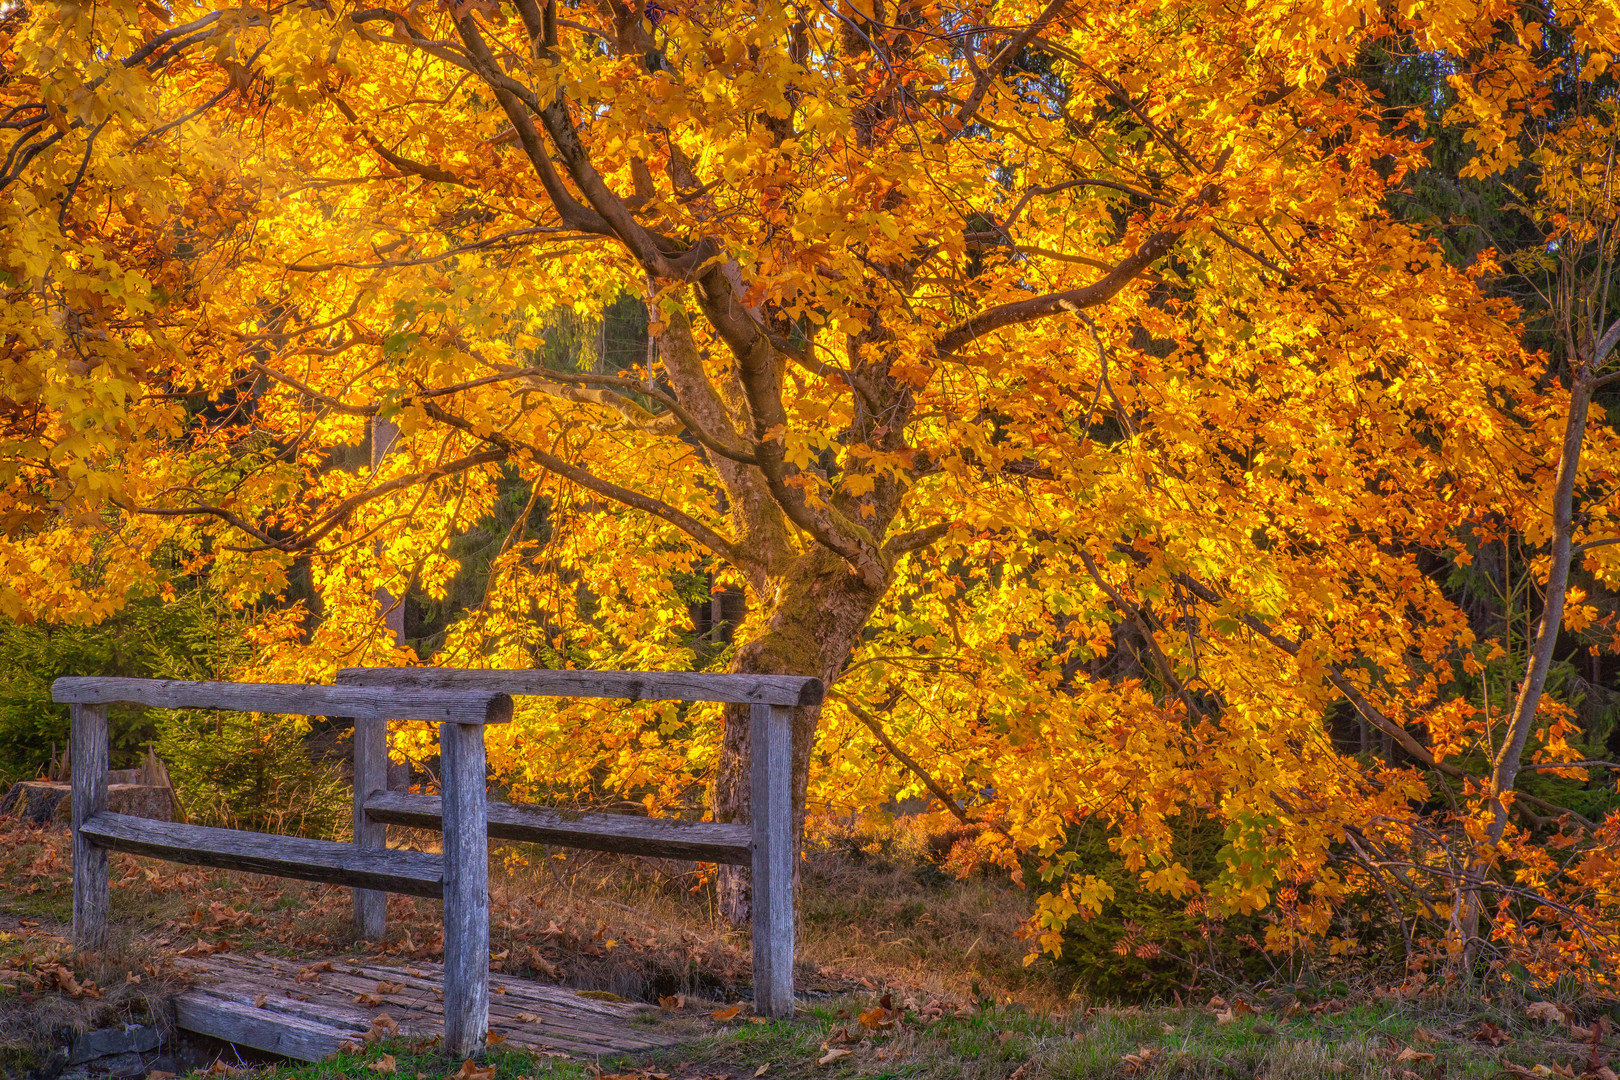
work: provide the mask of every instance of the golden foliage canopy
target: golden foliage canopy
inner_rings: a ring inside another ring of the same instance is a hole
[[[315,679],[344,664],[402,662],[377,613],[376,593],[442,595],[462,563],[453,544],[517,485],[551,522],[545,544],[517,525],[499,543],[484,600],[449,629],[434,662],[470,666],[690,667],[819,674],[836,689],[828,710],[799,718],[795,761],[811,807],[866,806],[925,787],[896,750],[981,822],[984,855],[1045,860],[1040,944],[1056,949],[1065,920],[1105,903],[1108,889],[1063,854],[1073,823],[1098,818],[1148,886],[1252,911],[1291,893],[1275,946],[1327,931],[1335,899],[1361,879],[1344,846],[1400,842],[1429,785],[1421,768],[1357,761],[1332,745],[1327,717],[1347,714],[1391,737],[1414,767],[1465,755],[1488,721],[1464,684],[1491,650],[1441,585],[1491,535],[1547,540],[1545,504],[1568,393],[1521,344],[1517,310],[1489,294],[1490,257],[1460,271],[1387,201],[1425,162],[1426,140],[1357,75],[1370,48],[1444,54],[1481,176],[1515,165],[1563,70],[1520,5],[1023,1],[463,0],[366,8],[332,0],[225,9],[189,0],[65,0],[4,8],[0,431],[0,609],[11,618],[91,619],[173,580],[152,570],[159,551],[246,605],[285,593],[294,566],[308,565],[322,612],[265,605],[255,675]],[[491,737],[492,760],[521,794],[595,780],[663,806],[710,782],[715,814],[744,813],[736,778],[747,728],[719,714],[580,703],[539,711]],[[562,309],[593,317],[626,295],[649,311],[648,355],[612,371],[548,357],[545,335]],[[748,616],[722,657],[694,642],[688,607],[671,583],[696,573],[747,592]],[[1201,883],[1172,854],[1174,824],[1189,811],[1231,823],[1228,872]],[[1589,78],[1600,77],[1619,36],[1613,0],[1591,0],[1559,11]],[[1600,430],[1583,460],[1592,484],[1612,491],[1617,449]],[[1583,540],[1606,534],[1613,503],[1596,501]],[[1550,761],[1567,751],[1554,716],[1540,748]],[[1593,553],[1611,575],[1620,547]]]

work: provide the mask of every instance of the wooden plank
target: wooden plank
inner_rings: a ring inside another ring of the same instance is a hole
[[[373,794],[387,790],[387,720],[374,718],[355,719],[353,734],[353,842],[356,848],[366,850],[386,850],[386,825],[367,816],[365,809],[366,802]],[[386,923],[386,892],[357,888],[353,893],[353,910],[356,934],[362,940],[380,943],[384,939]]]
[[[443,863],[438,856],[411,851],[360,849],[345,843],[166,822],[102,812],[83,824],[80,831],[95,846],[176,862],[431,897],[443,895]]]
[[[213,708],[243,711],[474,724],[508,723],[512,714],[511,698],[502,692],[472,688],[458,690],[295,684],[212,682],[103,677],[63,677],[52,684],[53,699],[57,702],[95,704],[129,703],[162,708]]]
[[[759,703],[798,706],[820,704],[824,691],[820,679],[804,677],[691,672],[645,672],[527,669],[463,669],[420,667],[412,668],[351,668],[338,671],[337,682],[341,685],[449,690],[479,690],[503,692],[514,696],[591,697],[636,700],[660,700]]]
[[[355,1038],[353,1033],[309,1019],[274,1010],[256,1008],[252,1003],[192,990],[175,998],[176,1022],[179,1027],[234,1043],[304,1061],[320,1061],[336,1052],[339,1043]]]
[[[615,814],[572,814],[554,809],[495,801],[488,804],[488,836],[495,838],[647,856],[747,865],[752,861],[753,834],[748,826],[709,822],[689,823]],[[365,813],[372,821],[435,830],[441,827],[441,800],[436,796],[381,791],[373,794],[365,803]]]
[[[424,961],[401,967],[362,958],[333,958],[333,970],[318,973],[313,981],[297,982],[298,975],[310,962],[269,956],[228,953],[177,961],[196,982],[187,995],[203,995],[243,1003],[263,1001],[257,1021],[276,1024],[280,1016],[337,1029],[337,1040],[356,1039],[377,1015],[388,1013],[406,1039],[428,1038],[443,1033],[442,966]],[[505,1036],[505,1048],[558,1049],[590,1058],[613,1053],[636,1053],[674,1045],[680,1038],[651,1006],[584,999],[572,990],[501,975],[491,988],[490,1027]],[[362,1006],[354,1002],[359,994],[376,994],[383,1004]],[[399,992],[378,993],[378,982],[399,984]],[[239,1023],[233,1015],[225,1022]]]
[[[108,712],[106,705],[76,704],[71,707],[71,817],[73,864],[73,944],[76,951],[101,949],[107,939],[109,895],[107,852],[85,835],[85,825],[107,810],[109,753]]]
[[[756,1014],[777,1017],[792,1017],[794,1010],[793,958],[794,954],[793,875],[796,852],[793,828],[791,710],[780,706],[753,705],[750,715],[750,808],[753,843],[752,899],[754,1002]]]
[[[489,918],[486,768],[482,726],[445,724],[440,728],[444,869],[444,1047],[449,1054],[465,1057],[481,1052],[488,1029],[489,1001]]]

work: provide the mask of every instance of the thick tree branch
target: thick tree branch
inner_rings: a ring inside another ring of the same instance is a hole
[[[1123,260],[1099,280],[1085,287],[1004,304],[974,316],[940,336],[935,343],[936,351],[945,354],[953,353],[975,339],[1000,328],[1051,316],[1062,312],[1082,310],[1108,301],[1171,249],[1180,234],[1175,230],[1162,230],[1146,239],[1132,255]]]

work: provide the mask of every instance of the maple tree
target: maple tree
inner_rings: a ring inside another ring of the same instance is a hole
[[[1077,820],[1105,821],[1130,869],[1156,890],[1280,913],[1271,947],[1328,933],[1337,899],[1415,848],[1413,808],[1489,728],[1463,679],[1489,653],[1433,568],[1465,562],[1482,523],[1541,538],[1566,418],[1590,407],[1521,343],[1516,308],[1489,293],[1490,257],[1463,271],[1387,201],[1425,160],[1425,141],[1355,75],[1362,49],[1396,39],[1476,59],[1459,84],[1487,173],[1538,112],[1517,94],[1558,77],[1524,45],[1527,17],[1512,5],[1415,9],[1135,0],[1100,9],[1064,3],[458,3],[364,8],[319,0],[262,8],[114,0],[4,9],[3,337],[4,615],[95,620],[131,597],[173,588],[149,563],[164,548],[239,604],[288,594],[289,575],[307,572],[320,605],[264,605],[247,671],[263,678],[317,679],[346,664],[411,662],[377,613],[412,592],[442,596],[462,565],[451,542],[520,494],[479,603],[448,628],[433,663],[469,666],[691,667],[697,656],[677,578],[744,590],[748,610],[723,661],[731,671],[820,675],[830,704],[795,713],[797,804],[856,808],[922,789],[983,830],[975,853],[1043,874],[1037,944],[1057,950],[1065,923],[1106,903],[1109,889],[1064,849]],[[673,807],[703,783],[715,817],[747,816],[743,713],[581,702],[531,707],[490,740],[492,764],[520,796],[594,783]],[[647,356],[609,371],[547,357],[546,334],[560,308],[594,316],[627,295],[646,304]],[[1173,851],[1177,820],[1213,814],[1228,827],[1220,878],[1197,882]],[[1616,446],[1600,428],[1583,433],[1591,522],[1606,518]],[[1332,744],[1336,715],[1382,733],[1410,763],[1360,762]],[[1570,14],[1589,56],[1608,55],[1612,5]],[[1534,747],[1543,762],[1576,760],[1556,719]],[[405,729],[398,751],[428,753],[430,733]]]

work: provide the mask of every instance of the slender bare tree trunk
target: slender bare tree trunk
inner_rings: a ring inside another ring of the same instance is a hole
[[[1505,832],[1509,811],[1505,796],[1513,790],[1529,733],[1533,728],[1562,622],[1569,572],[1573,559],[1574,492],[1595,379],[1593,364],[1576,361],[1570,403],[1555,480],[1551,558],[1541,620],[1526,662],[1526,669],[1503,742],[1493,764],[1488,791],[1491,819],[1486,836],[1468,869],[1463,923],[1466,961],[1471,964],[1477,943],[1482,904],[1480,887],[1495,861],[1497,847]]]

